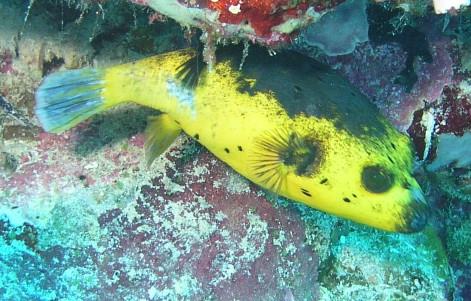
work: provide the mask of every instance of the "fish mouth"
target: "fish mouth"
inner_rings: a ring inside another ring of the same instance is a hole
[[[410,201],[404,209],[402,216],[403,218],[403,223],[397,225],[397,231],[404,233],[413,233],[418,232],[424,229],[427,224],[430,211],[430,207],[426,200],[422,191],[419,187],[417,187],[410,190]]]

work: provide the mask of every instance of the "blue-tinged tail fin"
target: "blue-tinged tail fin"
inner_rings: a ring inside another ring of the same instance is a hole
[[[54,133],[60,133],[71,128],[81,122],[93,115],[101,111],[105,108],[102,92],[104,86],[103,71],[96,69],[85,69],[65,71],[52,74],[45,78],[36,93],[36,114],[42,126],[46,131]]]

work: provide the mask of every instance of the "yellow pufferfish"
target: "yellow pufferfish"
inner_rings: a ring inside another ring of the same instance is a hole
[[[36,94],[36,113],[44,129],[49,132],[60,133],[97,113],[126,102],[132,102],[159,110],[161,114],[148,119],[145,147],[148,163],[164,152],[182,131],[197,140],[216,156],[248,179],[264,188],[322,211],[388,231],[407,232],[418,232],[426,225],[428,206],[421,189],[411,174],[413,165],[413,153],[409,139],[395,129],[378,111],[361,92],[330,68],[300,54],[286,51],[272,57],[264,50],[253,46],[243,63],[240,47],[231,46],[217,49],[217,63],[210,72],[200,61],[200,53],[192,49],[180,50],[105,69],[82,69],[55,73],[45,78]]]

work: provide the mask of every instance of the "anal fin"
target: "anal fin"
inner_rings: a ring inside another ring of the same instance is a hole
[[[149,117],[147,127],[145,131],[145,154],[147,166],[150,166],[154,160],[164,152],[173,142],[177,138],[181,131],[181,127],[177,124],[175,120],[168,115],[163,113],[163,114],[156,116]]]

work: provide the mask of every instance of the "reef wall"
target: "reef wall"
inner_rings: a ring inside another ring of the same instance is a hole
[[[150,111],[132,106],[121,107],[99,116],[62,135],[47,134],[41,130],[34,115],[34,93],[42,78],[51,72],[88,66],[106,66],[193,45],[199,36],[196,32],[158,14],[145,6],[157,7],[159,1],[135,4],[125,1],[33,1],[31,7],[20,0],[0,2],[0,175],[0,300],[107,300],[113,298],[127,300],[433,300],[467,300],[471,294],[469,239],[471,231],[470,178],[470,158],[471,98],[469,74],[471,11],[462,9],[459,15],[435,15],[429,1],[399,1],[398,5],[369,3],[367,8],[368,40],[358,44],[353,52],[331,57],[296,35],[292,47],[331,65],[362,90],[397,127],[411,136],[418,152],[417,173],[434,208],[431,224],[424,232],[411,235],[385,233],[330,216],[263,191],[238,175],[189,138],[183,136],[148,169],[143,158],[143,130]],[[317,3],[317,13],[336,8],[341,2]],[[252,10],[255,24],[261,18]],[[302,1],[291,1],[296,8]]]

